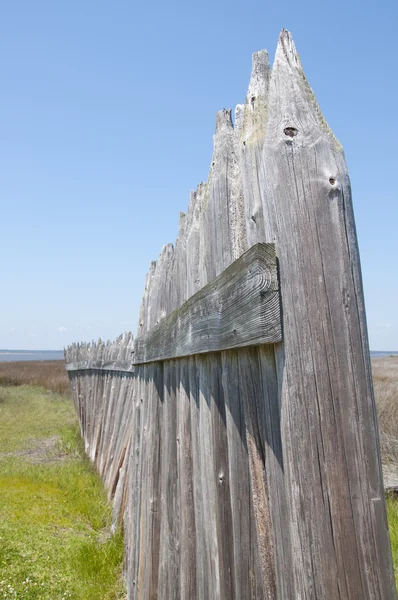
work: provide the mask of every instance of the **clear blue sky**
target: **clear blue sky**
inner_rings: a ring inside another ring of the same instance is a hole
[[[248,3],[222,0],[194,2],[135,2],[124,0],[21,1],[0,3],[0,128],[1,251],[0,348],[57,349],[72,341],[112,337],[129,328],[135,332],[148,261],[156,259],[163,244],[176,239],[179,211],[187,208],[190,190],[207,177],[211,156],[216,111],[244,101],[251,68],[251,52],[267,48],[272,62],[281,27],[291,30],[307,76],[331,128],[345,148],[351,179],[363,271],[371,349],[398,350],[398,293],[397,102],[398,92],[396,28],[398,24],[398,2],[297,1]]]

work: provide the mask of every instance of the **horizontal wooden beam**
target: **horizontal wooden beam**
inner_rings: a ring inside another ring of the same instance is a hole
[[[144,335],[136,339],[134,344],[133,365],[175,358],[214,351],[218,351],[240,347],[278,342],[282,340],[279,290],[275,249],[274,244],[265,244],[261,243],[254,246],[233,263],[215,279],[190,298],[179,308]]]
[[[68,363],[65,367],[67,371],[92,370],[112,371],[129,372],[133,372],[134,368],[131,361],[114,361],[88,360],[84,360],[74,363]]]

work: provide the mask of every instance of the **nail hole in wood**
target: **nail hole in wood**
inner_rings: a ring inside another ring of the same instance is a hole
[[[296,128],[292,127],[288,127],[284,128],[284,134],[289,137],[293,138],[294,137],[298,134],[298,130]]]
[[[336,179],[332,177],[330,179],[329,177],[329,182],[331,185],[335,185],[336,183]]]

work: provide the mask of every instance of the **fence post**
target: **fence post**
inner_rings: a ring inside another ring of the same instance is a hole
[[[276,242],[282,297],[284,342],[275,346],[277,362],[283,458],[288,511],[286,525],[290,534],[291,552],[287,563],[279,562],[279,569],[292,569],[294,590],[290,600],[301,598],[384,600],[396,598],[385,505],[359,257],[352,206],[350,184],[343,151],[322,116],[313,93],[306,80],[291,35],[284,30],[280,37],[270,82],[268,115],[260,177],[267,240]],[[280,600],[288,598],[279,592]]]

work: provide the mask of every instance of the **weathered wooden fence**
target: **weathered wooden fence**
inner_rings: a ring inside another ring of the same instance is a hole
[[[87,450],[99,470],[114,501],[115,520],[123,519],[126,542],[125,571],[129,598],[191,599],[346,600],[388,600],[396,598],[386,516],[361,278],[350,187],[343,151],[324,119],[304,75],[290,33],[282,31],[271,73],[266,51],[255,53],[246,104],[237,107],[234,127],[228,110],[218,113],[209,180],[192,193],[187,214],[181,214],[177,244],[164,247],[158,261],[151,264],[143,296],[137,340],[128,335],[113,344],[72,345],[65,355]]]

